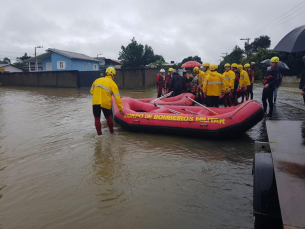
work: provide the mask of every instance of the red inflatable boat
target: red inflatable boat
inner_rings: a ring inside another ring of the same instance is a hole
[[[185,96],[187,96],[192,99],[196,98],[194,97],[196,96],[191,93],[184,93],[177,96],[165,98],[157,100],[154,98],[140,99],[135,99],[137,100],[145,103],[149,103],[154,100],[156,100],[154,103],[157,104],[164,106],[162,105],[182,106],[189,106],[193,104],[193,102],[189,99]]]
[[[122,98],[125,115],[120,114],[115,103],[113,103],[112,109],[113,111],[114,119],[122,128],[130,131],[169,134],[200,137],[215,138],[229,138],[236,137],[245,132],[251,128],[263,119],[264,115],[262,107],[258,102],[251,100],[234,107],[224,108],[209,108],[211,111],[204,107],[196,106],[163,106],[146,103],[130,98]]]

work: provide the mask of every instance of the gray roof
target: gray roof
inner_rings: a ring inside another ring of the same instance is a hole
[[[15,65],[11,64],[0,64],[0,69],[2,67],[9,66],[9,65],[20,69],[23,69]]]
[[[73,59],[78,59],[92,61],[99,62],[99,60],[95,58],[90,57],[86,55],[78,53],[66,51],[55,49],[48,49],[45,51],[50,52],[54,52],[67,57]]]

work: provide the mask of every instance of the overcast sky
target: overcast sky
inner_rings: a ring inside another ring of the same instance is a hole
[[[117,59],[122,45],[126,46],[134,36],[139,43],[151,45],[155,53],[163,56],[167,62],[173,61],[181,62],[183,58],[196,55],[200,56],[203,62],[219,63],[223,53],[230,53],[236,44],[244,48],[244,42],[239,39],[251,37],[250,42],[261,35],[267,35],[271,37],[272,47],[294,28],[305,24],[305,0],[257,0],[253,1],[221,0],[191,0],[185,1],[175,0],[118,0],[114,1],[96,0],[81,1],[77,0],[54,0],[50,1],[38,0],[11,0],[7,1],[1,0],[0,15],[0,60],[7,56],[14,62],[16,57],[21,56],[26,52],[33,57],[35,46],[42,45],[43,49],[37,49],[37,53],[41,54],[48,48],[52,48],[81,53],[91,56],[101,54],[107,58]]]

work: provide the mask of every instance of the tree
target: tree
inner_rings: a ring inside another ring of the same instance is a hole
[[[126,47],[122,46],[121,47],[122,50],[119,53],[119,57],[118,59],[122,61],[122,68],[131,68],[144,67],[149,64],[153,62],[155,57],[154,52],[151,46],[146,45],[144,46],[136,41],[134,37],[131,41]]]
[[[194,56],[190,56],[188,57],[183,59],[181,63],[181,65],[185,63],[185,62],[192,61],[196,61],[202,64],[203,63],[201,59],[201,58],[196,55],[197,56],[192,57]]]
[[[6,58],[3,58],[2,62],[0,59],[0,64],[10,64],[11,62],[11,60],[9,58],[5,57]]]
[[[27,54],[26,52],[23,56],[19,57],[16,58],[17,62],[16,62],[13,64],[19,67],[21,67],[25,65],[25,62],[23,62],[33,57],[27,55]]]
[[[223,60],[220,64],[219,69],[218,67],[219,72],[223,72],[224,70],[224,64],[227,63],[231,63],[229,64],[236,63],[240,63],[243,58],[244,51],[238,46],[235,46],[233,50],[229,55],[225,56]]]
[[[245,43],[245,49],[246,53],[251,56],[254,53],[258,52],[259,48],[266,49],[268,49],[270,47],[271,43],[270,37],[266,35],[265,35],[257,38],[255,38],[253,42],[249,44]]]

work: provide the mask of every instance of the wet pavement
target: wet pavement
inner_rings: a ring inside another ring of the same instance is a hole
[[[255,151],[254,140],[262,141],[267,139],[266,129],[264,120],[238,139],[225,141],[219,141],[126,132],[116,125],[115,134],[111,135],[103,118],[103,136],[97,137],[95,131],[91,105],[91,96],[88,89],[26,88],[0,87],[0,228],[144,228],[253,228],[252,203],[252,164]],[[273,119],[304,120],[305,107],[298,89],[281,87],[280,89]],[[136,98],[155,97],[157,93],[121,91],[121,95]],[[256,85],[254,98],[260,101],[262,88]]]

